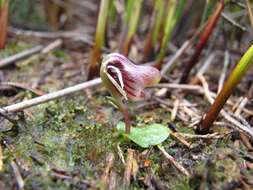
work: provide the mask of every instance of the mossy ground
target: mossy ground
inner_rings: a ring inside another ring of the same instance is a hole
[[[110,153],[114,153],[115,159],[111,170],[116,173],[115,177],[116,189],[122,189],[125,167],[120,154],[120,149],[126,160],[128,148],[135,150],[135,157],[138,168],[136,176],[132,178],[129,189],[169,189],[178,190],[209,189],[215,190],[224,189],[253,189],[253,158],[252,151],[242,143],[239,132],[235,131],[221,139],[188,139],[193,148],[189,149],[173,138],[168,138],[163,144],[166,151],[170,154],[191,173],[191,177],[186,177],[173,167],[156,147],[145,149],[139,147],[135,144],[122,138],[116,130],[116,124],[123,119],[122,114],[110,104],[107,98],[109,94],[105,89],[98,87],[34,107],[9,116],[18,121],[18,127],[0,117],[0,138],[2,153],[3,166],[0,172],[0,189],[18,189],[17,178],[12,164],[15,162],[25,184],[24,189],[98,189],[102,187],[101,179],[107,165],[107,158]],[[90,49],[86,44],[74,41],[74,45],[66,41],[62,47],[42,56],[38,54],[0,70],[0,81],[9,81],[19,83],[23,83],[46,92],[52,92],[85,81],[86,71]],[[31,30],[48,30],[43,5],[40,1],[18,0],[12,0],[10,6],[10,25],[16,27]],[[158,104],[149,104],[154,100],[148,100],[146,105],[136,110],[136,104],[131,105],[131,114],[134,125],[138,127],[151,123],[160,123],[166,125],[170,124],[171,112]],[[40,44],[48,44],[52,41],[26,37],[13,36],[8,38],[8,43],[5,49],[0,51],[0,59]],[[0,89],[0,107],[38,96],[28,90],[13,88]],[[96,16],[95,9],[91,13],[78,5],[79,11],[74,8],[73,13],[90,13],[84,15],[85,24],[81,21],[79,28],[86,28],[91,32],[95,31]],[[202,114],[210,104],[198,95],[189,93],[185,98],[192,103],[196,103]],[[219,62],[206,72],[209,78],[215,82],[211,83],[210,88],[218,84],[222,64]],[[184,133],[193,133],[193,129],[182,122],[177,118],[173,123],[178,131]],[[233,31],[226,31],[226,27],[221,30],[235,37],[238,31],[241,37],[242,31],[231,25]],[[216,130],[222,134],[228,130],[225,126],[220,129]],[[115,43],[115,32],[108,36]],[[67,27],[62,30],[73,30],[72,23],[68,23],[71,27]],[[168,95],[164,100],[169,102],[172,98]],[[75,16],[71,22],[75,23],[79,21]],[[180,38],[185,35],[178,33],[175,38]],[[224,44],[223,40],[218,49],[218,52]],[[240,89],[246,88],[242,83]],[[247,20],[243,15],[243,23]]]
[[[24,117],[11,116],[19,119],[19,125],[15,128],[12,124],[5,120],[1,120],[1,129],[8,129],[14,127],[12,131],[0,132],[1,144],[3,151],[3,169],[0,173],[0,188],[5,189],[14,189],[17,185],[11,162],[15,161],[25,183],[25,189],[73,189],[100,188],[101,176],[107,164],[106,159],[111,152],[115,155],[115,159],[112,170],[116,172],[116,179],[117,189],[122,188],[122,184],[125,166],[119,156],[118,145],[123,152],[123,156],[126,157],[128,147],[134,149],[136,153],[139,168],[136,178],[132,179],[130,189],[152,189],[145,180],[151,173],[156,181],[171,189],[197,189],[201,188],[216,189],[228,189],[250,187],[241,180],[249,181],[253,173],[245,167],[240,167],[252,158],[245,147],[238,140],[237,133],[220,139],[196,140],[191,142],[194,148],[190,150],[172,138],[163,143],[166,151],[191,172],[192,177],[188,178],[179,173],[166,159],[156,147],[152,147],[146,150],[120,137],[115,127],[118,121],[122,119],[122,115],[108,103],[106,96],[110,95],[103,89],[93,89],[89,92],[82,92],[70,97],[63,98],[25,110]],[[68,73],[74,73],[81,65],[76,65],[72,71],[62,69],[64,64],[69,64],[72,58],[63,50],[57,50],[43,59],[39,57],[31,62],[24,64],[24,62],[18,63],[16,67],[9,67],[2,71],[4,76],[11,82],[21,82],[31,85],[40,80],[38,88],[47,91],[53,91],[82,81],[82,75],[74,76],[73,82],[69,77]],[[144,108],[137,110],[133,106],[131,112],[136,125],[140,126],[146,123],[157,123],[168,124],[170,116],[168,111],[158,106]],[[10,93],[3,91],[2,96],[1,106],[8,104],[8,100],[23,92],[22,98],[14,101],[19,101],[36,96],[29,91],[20,90]],[[5,53],[1,53],[2,57],[30,46],[30,45],[21,46],[9,45]],[[187,133],[193,133],[192,129],[177,121],[176,126],[179,131]],[[150,161],[148,167],[143,163]],[[92,96],[88,97],[91,92]]]

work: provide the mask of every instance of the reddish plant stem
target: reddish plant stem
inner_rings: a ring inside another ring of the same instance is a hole
[[[215,11],[209,18],[207,22],[207,24],[201,36],[200,37],[198,44],[196,46],[195,51],[192,57],[186,65],[181,78],[180,83],[186,83],[190,72],[193,67],[195,66],[202,51],[212,33],[220,17],[221,13],[224,8],[225,5],[224,0],[220,0]]]
[[[152,32],[150,31],[147,36],[145,41],[143,55],[143,62],[147,62],[153,57],[154,53],[154,48],[152,44]]]
[[[99,71],[99,67],[98,63],[100,58],[101,52],[101,51],[100,47],[96,46],[95,45],[91,53],[89,62],[90,62],[89,68],[88,71],[88,80],[90,80],[96,77],[97,75],[98,77]]]
[[[130,134],[131,130],[131,124],[129,116],[128,109],[126,108],[122,108],[122,112],[124,116],[125,124],[125,132],[126,134]]]
[[[0,49],[3,49],[5,47],[6,41],[7,32],[8,20],[8,4],[9,4],[8,0],[6,1],[5,2],[1,8],[0,6]]]

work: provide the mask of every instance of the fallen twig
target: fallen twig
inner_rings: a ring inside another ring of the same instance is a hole
[[[134,150],[130,149],[128,149],[127,154],[127,160],[125,168],[123,183],[124,188],[128,189],[127,188],[129,187],[131,178],[132,168],[132,164],[134,157]]]
[[[0,61],[0,68],[4,67],[13,63],[20,60],[30,56],[34,54],[39,53],[43,48],[43,46],[39,45],[37,46],[36,46],[32,48],[28,49],[16,54],[1,60]]]
[[[227,14],[223,13],[220,15],[227,21],[234,26],[238,28],[244,32],[245,30],[246,32],[246,28],[245,27],[241,25],[237,22],[228,16]]]
[[[179,133],[180,135],[186,138],[188,138],[195,139],[193,138],[200,139],[215,139],[224,138],[224,136],[226,136],[232,133],[230,132],[224,134],[220,134],[216,132],[214,133],[203,135],[193,134],[183,133]]]
[[[2,82],[1,84],[0,82],[0,86],[9,86],[17,88],[22,88],[20,89],[28,90],[39,96],[41,96],[45,94],[43,91],[36,89],[31,87],[26,84],[22,83],[10,82]]]
[[[218,87],[218,93],[220,92],[222,88],[226,77],[227,69],[229,63],[230,57],[229,58],[229,53],[226,49],[225,53],[223,67],[219,80]]]
[[[7,66],[21,60],[26,58],[35,54],[41,53],[42,56],[57,48],[62,45],[63,41],[61,39],[57,39],[48,45],[44,47],[40,45],[34,47],[23,51],[16,54],[8,57],[2,60],[0,60],[0,68]]]
[[[168,154],[164,148],[162,146],[158,145],[157,147],[158,147],[164,156],[168,159],[170,163],[174,165],[179,171],[188,177],[190,177],[190,173],[179,163],[169,154]]]
[[[3,155],[2,146],[0,143],[0,173],[3,169]]]
[[[0,112],[4,114],[20,111],[33,106],[51,101],[59,98],[62,97],[78,92],[88,88],[91,87],[98,85],[101,83],[101,79],[100,78],[96,78],[96,79],[79,84],[68,88],[64,89],[38,97],[18,103],[13,105],[7,106],[1,109],[0,107]]]
[[[41,53],[44,55],[45,54],[46,54],[59,47],[63,44],[63,40],[61,39],[57,39],[42,49]]]
[[[16,179],[18,189],[24,189],[24,186],[25,184],[23,179],[18,168],[18,167],[14,161],[11,161],[11,166],[13,170],[14,175]]]
[[[112,153],[110,153],[107,158],[107,165],[101,177],[101,181],[103,185],[103,188],[101,189],[107,189],[108,183],[109,185],[110,173],[111,169],[113,165],[114,159],[114,154]]]
[[[76,30],[71,31],[67,31],[49,32],[44,32],[28,30],[24,30],[12,27],[9,27],[8,30],[9,33],[11,34],[23,36],[29,37],[33,37],[49,39],[67,38],[73,38],[81,35],[81,33],[80,32]]]
[[[181,135],[181,134],[176,132],[173,132],[169,134],[176,139],[178,141],[184,145],[189,149],[193,148],[192,147],[191,144],[184,139],[183,135]]]

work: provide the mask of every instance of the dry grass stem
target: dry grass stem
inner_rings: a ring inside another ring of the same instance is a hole
[[[179,163],[169,154],[167,153],[165,149],[161,146],[158,146],[158,147],[162,153],[168,160],[173,166],[176,166],[174,167],[180,171],[180,172],[188,177],[190,177],[190,173],[188,172],[186,168],[185,168]]]

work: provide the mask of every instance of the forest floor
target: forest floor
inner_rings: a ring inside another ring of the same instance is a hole
[[[249,139],[245,134],[237,131],[235,126],[221,116],[215,124],[215,133],[205,136],[195,136],[193,128],[204,112],[210,105],[206,97],[208,95],[198,90],[168,89],[159,87],[148,89],[153,96],[146,100],[131,104],[130,109],[133,125],[140,127],[148,123],[161,123],[182,134],[179,140],[173,136],[169,138],[162,144],[165,150],[180,164],[191,174],[186,176],[172,164],[156,146],[145,149],[138,146],[119,135],[116,126],[119,121],[123,120],[122,114],[110,104],[108,99],[109,93],[100,86],[91,88],[79,93],[27,109],[22,112],[9,115],[19,123],[15,125],[1,117],[0,124],[1,151],[0,155],[0,189],[16,189],[20,188],[29,189],[102,189],[106,186],[112,189],[122,189],[124,185],[131,189],[228,189],[253,189],[253,150]],[[85,81],[86,63],[89,55],[63,46],[44,55],[36,54],[15,64],[0,70],[0,79],[4,82],[12,82],[12,84],[0,85],[0,107],[8,105],[71,86]],[[14,40],[9,42],[6,49],[0,53],[0,58],[4,58],[35,45]],[[239,91],[230,100],[235,105],[239,98],[243,96],[243,92]],[[213,72],[206,75],[209,81],[217,76]],[[233,106],[227,104],[226,109],[231,111]],[[244,109],[250,116],[249,107]],[[238,106],[234,106],[234,111],[239,110]],[[243,109],[240,113],[245,114]]]

